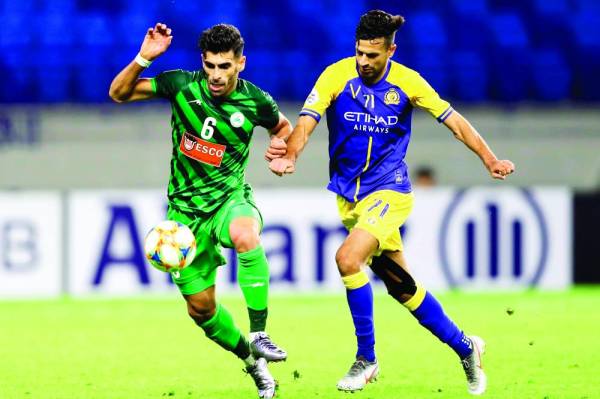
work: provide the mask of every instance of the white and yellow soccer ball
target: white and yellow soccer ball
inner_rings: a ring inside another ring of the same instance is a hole
[[[196,252],[196,241],[193,232],[185,225],[175,221],[166,220],[159,223],[153,228],[149,232],[145,237],[144,246],[145,255],[151,265],[164,272],[175,272],[180,270],[189,265],[194,259]]]

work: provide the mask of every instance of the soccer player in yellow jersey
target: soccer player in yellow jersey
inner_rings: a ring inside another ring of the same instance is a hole
[[[347,299],[354,323],[358,349],[355,360],[348,372],[337,384],[339,390],[356,392],[375,379],[379,371],[374,349],[373,294],[367,275],[362,269],[367,263],[384,282],[390,295],[403,304],[421,324],[456,352],[461,360],[467,379],[469,393],[482,394],[486,388],[486,377],[480,364],[485,343],[481,338],[467,335],[450,320],[435,297],[412,278],[404,257],[399,228],[406,220],[413,205],[413,195],[404,159],[411,133],[411,118],[413,107],[422,108],[450,129],[456,138],[479,156],[492,178],[504,179],[516,169],[511,161],[498,159],[472,125],[436,93],[432,87],[416,72],[391,60],[396,48],[394,41],[395,33],[404,22],[404,18],[373,9],[362,16],[356,30],[356,54],[331,65],[321,74],[305,103],[297,123],[286,143],[281,137],[274,137],[266,154],[270,169],[278,175],[294,173],[296,160],[326,110],[329,134],[330,178],[328,189],[336,193],[340,217],[350,233],[336,253],[336,262],[347,292]]]

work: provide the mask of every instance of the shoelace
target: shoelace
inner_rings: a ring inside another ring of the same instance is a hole
[[[282,351],[270,340],[268,336],[264,335],[266,336],[259,336],[257,344],[260,346],[265,347],[270,350],[280,352]]]
[[[362,373],[366,366],[365,362],[361,359],[359,359],[354,362],[350,369],[348,373],[348,375],[353,377],[358,375]]]

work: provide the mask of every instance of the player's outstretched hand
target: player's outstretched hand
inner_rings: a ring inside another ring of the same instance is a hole
[[[279,176],[283,176],[285,174],[290,174],[294,173],[295,169],[295,164],[292,160],[285,158],[276,158],[269,162],[269,169],[275,174]]]
[[[170,45],[173,38],[171,34],[171,30],[166,24],[158,23],[153,28],[149,28],[140,49],[140,55],[147,60],[151,61],[155,59],[165,52]]]
[[[273,136],[271,139],[270,144],[265,154],[265,159],[268,163],[275,159],[280,158],[286,154],[287,150],[287,145],[285,141],[277,136]]]
[[[492,178],[496,179],[505,180],[507,176],[514,172],[515,168],[514,164],[509,160],[496,160],[488,166],[488,169],[492,177]]]

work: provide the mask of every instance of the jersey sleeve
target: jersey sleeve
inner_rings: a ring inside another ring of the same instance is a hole
[[[279,108],[277,104],[268,92],[258,89],[257,108],[257,115],[258,125],[259,125],[269,130],[275,127],[279,122]]]
[[[435,118],[441,123],[453,112],[453,109],[448,102],[440,98],[438,94],[421,75],[415,72],[410,78],[408,84],[409,89],[407,94],[409,95],[411,103],[415,106],[423,109]]]
[[[192,80],[192,74],[193,73],[179,69],[177,70],[172,70],[163,72],[151,79],[152,89],[157,96],[169,99],[173,99],[178,92]]]
[[[319,77],[316,83],[307,98],[299,115],[309,115],[319,122],[326,110],[332,103],[343,88],[344,85],[347,80],[346,74],[344,69],[345,64],[336,63],[326,68]]]

